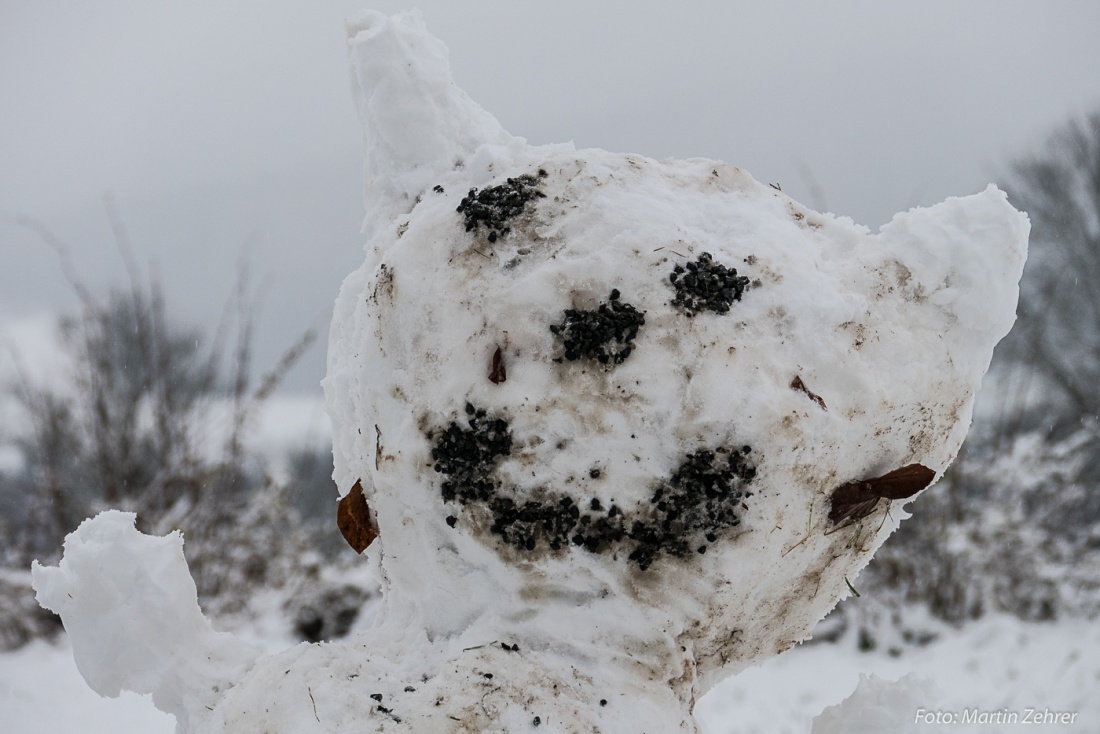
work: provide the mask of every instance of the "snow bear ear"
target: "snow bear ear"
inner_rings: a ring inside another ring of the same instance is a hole
[[[408,211],[445,174],[460,166],[473,167],[476,152],[487,144],[505,148],[522,146],[523,140],[508,134],[494,118],[453,83],[447,46],[427,32],[419,12],[413,11],[388,18],[377,12],[365,12],[347,22],[352,91],[364,133],[366,160],[365,201],[369,215],[363,231],[372,236],[367,227],[383,224]]]

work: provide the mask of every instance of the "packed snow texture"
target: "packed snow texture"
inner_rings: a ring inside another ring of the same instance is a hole
[[[242,676],[258,652],[231,635],[214,631],[198,606],[195,587],[183,555],[183,538],[177,531],[163,537],[146,536],[135,529],[136,515],[108,510],[82,523],[65,541],[65,554],[58,568],[32,564],[32,579],[39,603],[59,615],[72,642],[75,661],[87,684],[102,696],[116,697],[124,690],[150,695],[158,709],[176,715],[178,732],[190,731],[211,708],[225,689]]]
[[[1012,325],[1029,224],[997,188],[898,215],[876,234],[846,218],[813,212],[730,164],[701,159],[660,161],[564,145],[532,147],[510,134],[452,83],[445,46],[427,33],[419,16],[367,13],[348,24],[353,86],[366,141],[367,259],[344,283],[334,312],[325,393],[333,428],[336,481],[344,493],[360,480],[381,533],[367,555],[381,577],[385,600],[374,627],[346,643],[300,647],[259,661],[191,731],[458,732],[696,731],[693,702],[721,679],[792,647],[833,607],[905,513],[887,501],[839,527],[829,523],[830,495],[837,487],[919,463],[940,476],[959,451],[993,347]],[[210,701],[209,685],[186,694],[182,680],[176,695],[192,711]],[[105,646],[91,667],[113,669]]]

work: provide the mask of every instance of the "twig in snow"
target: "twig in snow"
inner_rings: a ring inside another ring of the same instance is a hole
[[[464,652],[484,648],[493,645],[498,641],[494,640],[494,641],[471,647],[465,648],[462,651]]]

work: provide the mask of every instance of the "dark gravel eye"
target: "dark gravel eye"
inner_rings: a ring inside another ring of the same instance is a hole
[[[634,340],[640,328],[645,323],[644,314],[629,304],[621,300],[621,293],[616,289],[611,292],[608,302],[602,303],[594,310],[565,309],[564,322],[549,326],[551,332],[561,338],[564,349],[564,358],[571,361],[584,358],[596,361],[602,364],[620,364],[628,358],[635,347]]]
[[[449,477],[441,486],[444,500],[465,503],[475,500],[487,501],[496,493],[496,482],[493,473],[500,457],[509,455],[512,445],[512,439],[505,419],[487,417],[486,412],[467,403],[464,410],[469,417],[465,428],[452,421],[448,427],[437,435],[431,454],[434,470]]]
[[[466,231],[474,230],[481,226],[485,227],[488,233],[488,241],[493,242],[510,231],[507,222],[522,213],[527,202],[546,196],[538,189],[541,182],[534,176],[529,174],[507,179],[505,183],[479,190],[472,188],[459,204],[456,211],[464,214]]]
[[[703,252],[696,260],[685,265],[676,264],[668,278],[675,291],[672,304],[680,307],[689,318],[702,311],[707,310],[722,314],[727,313],[734,301],[739,301],[750,280],[746,276],[738,276],[736,270],[714,261],[710,253]]]

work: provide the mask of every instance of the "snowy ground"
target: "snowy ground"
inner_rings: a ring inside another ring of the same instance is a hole
[[[962,714],[964,708],[988,712],[1015,711],[1022,717],[1026,709],[1078,712],[1075,724],[1045,726],[996,724],[981,727],[947,726],[943,731],[1006,732],[1094,732],[1100,729],[1100,700],[1094,694],[1100,687],[1100,625],[1073,621],[1052,625],[1025,624],[1009,618],[984,619],[929,646],[894,657],[885,652],[860,653],[850,644],[823,644],[797,648],[718,686],[698,707],[698,716],[707,734],[808,734],[812,719],[826,707],[838,703],[854,690],[862,672],[894,681],[910,673],[933,681],[942,694],[943,711]],[[82,732],[86,734],[136,732],[171,734],[174,724],[172,718],[155,710],[147,699],[128,693],[117,700],[101,699],[86,686],[77,671],[66,640],[54,644],[38,642],[19,651],[0,656],[0,719],[7,734],[40,734],[44,732]],[[916,710],[898,711],[898,728],[913,724]],[[938,731],[937,727],[920,725],[912,731]]]
[[[1100,700],[1094,695],[1100,686],[1100,626],[1074,620],[1055,625],[1026,624],[1011,618],[986,618],[923,648],[911,649],[897,658],[885,652],[860,653],[851,645],[820,644],[795,649],[718,686],[698,707],[697,714],[707,734],[806,734],[814,716],[852,693],[863,673],[894,681],[911,673],[933,682],[939,692],[939,701],[914,700],[912,709],[898,712],[896,731],[935,731],[1006,732],[1020,729],[1028,731],[1093,732],[1100,730]],[[965,709],[991,713],[1016,711],[1022,719],[1027,708],[1078,713],[1075,724],[1050,726],[995,724],[977,727],[914,725],[917,707],[962,716]]]

